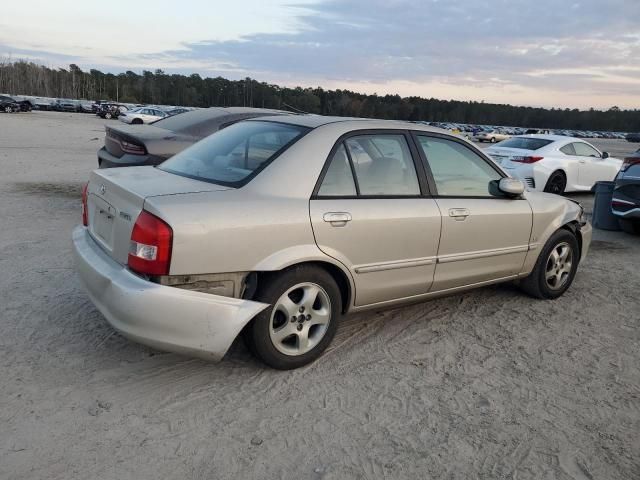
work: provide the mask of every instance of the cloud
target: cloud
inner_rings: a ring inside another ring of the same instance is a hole
[[[566,98],[581,102],[625,100],[631,106],[640,104],[640,95],[637,85],[640,80],[640,37],[637,33],[637,20],[640,16],[640,3],[636,0],[579,0],[561,9],[556,0],[455,0],[426,0],[419,2],[404,0],[320,0],[299,10],[296,30],[283,33],[259,33],[226,40],[207,40],[185,43],[178,49],[128,56],[115,56],[105,59],[102,63],[127,67],[190,69],[209,75],[221,74],[237,78],[248,76],[275,82],[315,85],[370,85],[374,88],[409,83],[415,85],[450,85],[453,92],[486,88],[488,98],[498,98],[501,91],[510,92],[510,101],[517,97],[517,92],[524,92],[520,103],[532,103],[532,92],[538,89],[550,98],[570,89]]]

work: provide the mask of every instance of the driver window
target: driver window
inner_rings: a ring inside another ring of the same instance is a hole
[[[461,143],[441,138],[418,135],[418,143],[425,155],[435,181],[439,196],[470,197],[474,196],[491,197],[489,187],[490,181],[499,180],[503,177],[481,157]]]
[[[589,157],[601,158],[601,155],[594,148],[589,145],[581,142],[577,142],[573,144],[576,154],[576,155],[580,156]]]

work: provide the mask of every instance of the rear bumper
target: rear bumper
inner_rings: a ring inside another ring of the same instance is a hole
[[[149,282],[135,275],[109,257],[90,236],[86,228],[78,225],[72,235],[77,272],[91,300],[112,326],[131,340],[160,349],[216,361],[221,359],[245,325],[268,305],[263,303],[178,289]]]

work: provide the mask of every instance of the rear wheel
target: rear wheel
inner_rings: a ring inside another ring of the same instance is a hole
[[[575,276],[580,258],[578,243],[575,235],[567,230],[561,229],[554,233],[545,245],[539,257],[533,270],[529,276],[522,280],[520,286],[525,292],[534,297],[542,299],[554,299],[560,297],[571,285]]]
[[[544,188],[544,192],[557,194],[558,195],[562,195],[566,188],[566,178],[565,174],[561,171],[555,171],[549,178]]]
[[[106,119],[110,119],[112,118],[112,114],[110,112],[106,112],[104,118]]]
[[[143,123],[143,121],[141,119],[137,118],[132,120],[132,124],[134,124],[138,125]]]
[[[5,106],[4,111],[7,113],[12,113],[13,110],[12,110],[11,106]]]
[[[252,353],[266,364],[277,369],[294,369],[307,364],[318,358],[330,343],[336,331],[341,315],[341,293],[336,283],[328,272],[318,267],[302,265],[293,267],[265,278],[254,299],[271,305],[256,317],[245,332],[245,340]]]
[[[640,235],[640,220],[636,221],[625,219],[619,219],[618,221],[620,226],[623,231],[627,233],[636,235]]]
[[[490,139],[490,143],[496,143],[496,139],[495,137],[491,137]]]

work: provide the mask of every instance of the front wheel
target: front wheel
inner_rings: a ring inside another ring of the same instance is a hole
[[[245,342],[255,356],[271,367],[284,370],[297,368],[307,364],[318,358],[330,343],[334,336],[341,316],[341,293],[335,281],[326,270],[314,266],[295,266],[282,272],[272,274],[264,278],[254,299],[271,305],[254,319],[245,332]]]
[[[8,113],[12,113],[13,110],[12,109],[10,106],[6,106],[4,109],[5,112]]]
[[[110,119],[112,118],[112,114],[110,112],[106,112],[104,118],[106,119]]]
[[[491,137],[490,142],[491,143],[496,143],[496,139],[495,137]]]
[[[578,242],[574,234],[567,230],[562,229],[555,232],[544,246],[533,270],[530,275],[522,280],[520,286],[525,292],[534,297],[542,299],[554,299],[560,297],[571,285],[575,276],[580,258]]]

